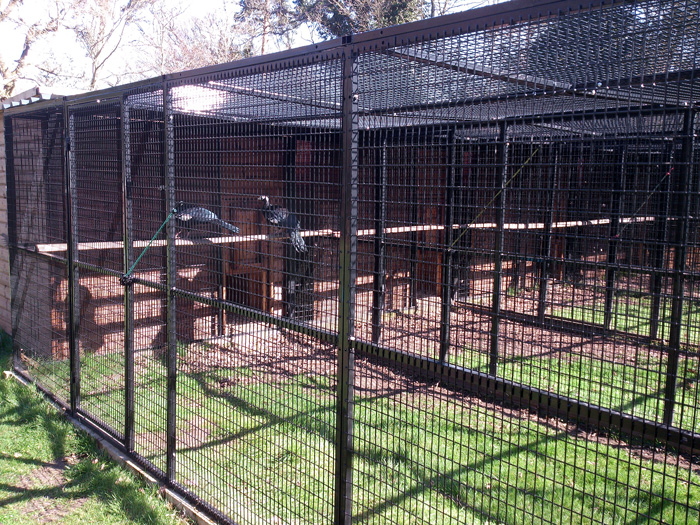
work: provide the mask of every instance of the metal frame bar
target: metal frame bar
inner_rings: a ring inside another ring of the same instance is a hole
[[[612,192],[611,196],[609,237],[607,253],[607,261],[610,265],[606,267],[606,279],[604,313],[604,326],[609,329],[612,320],[615,298],[616,267],[617,261],[617,253],[620,241],[619,237],[620,233],[621,216],[624,209],[624,199],[626,184],[626,180],[628,165],[628,149],[625,147],[621,149],[621,163],[620,176],[615,178],[614,183],[615,187]]]
[[[166,320],[167,342],[166,364],[167,372],[166,459],[166,478],[171,485],[176,479],[176,443],[177,421],[177,316],[175,292],[177,281],[177,264],[175,244],[175,224],[170,220],[166,226],[167,245],[166,250],[166,276],[167,314]],[[172,97],[171,86],[165,82],[163,86],[164,142],[164,162],[165,214],[169,213],[175,206],[175,175],[174,170],[175,154],[174,117],[172,109]]]
[[[336,463],[335,486],[334,521],[336,525],[350,524],[352,520],[352,467],[354,360],[354,350],[351,344],[354,331],[354,313],[357,244],[357,213],[359,136],[357,106],[357,55],[349,44],[343,54],[343,82],[342,86],[343,118],[341,219],[340,258],[340,284],[338,338],[336,434]]]
[[[452,261],[455,250],[453,245],[454,231],[453,226],[455,213],[455,185],[457,165],[456,153],[457,147],[454,140],[454,130],[450,131],[447,145],[449,161],[446,176],[445,194],[444,237],[445,248],[443,252],[440,317],[440,335],[439,362],[444,363],[448,356],[450,344],[450,313],[452,294]]]
[[[655,340],[658,335],[660,310],[661,308],[661,295],[665,269],[664,271],[669,231],[669,220],[659,220],[656,226],[656,235],[654,240],[655,244],[653,252],[653,258],[652,265],[656,270],[651,277],[650,288],[650,292],[652,295],[652,303],[650,315],[650,339]],[[673,169],[673,165],[674,151],[672,145],[668,152],[668,171],[665,177],[665,181],[659,193],[659,202],[657,216],[661,218],[667,218],[669,213],[671,196],[671,179],[670,175]]]
[[[554,214],[555,195],[558,187],[561,151],[560,145],[555,145],[552,149],[554,156],[554,161],[547,173],[547,186],[545,230],[542,235],[540,267],[540,278],[538,294],[538,303],[537,316],[540,321],[544,321],[546,313],[549,283],[552,267],[552,245]]]
[[[122,159],[122,190],[123,250],[124,274],[130,269],[133,263],[133,240],[131,234],[133,230],[133,202],[132,198],[130,116],[130,109],[123,98],[121,104],[121,123]],[[124,284],[124,343],[125,365],[125,406],[124,443],[127,450],[132,451],[134,447],[134,295],[133,286]]]
[[[690,189],[692,185],[693,174],[692,169],[694,158],[694,148],[695,140],[694,136],[696,113],[692,108],[685,113],[682,137],[682,149],[679,161],[679,174],[673,189],[677,221],[675,225],[674,240],[674,255],[672,305],[668,359],[664,392],[664,410],[663,421],[665,425],[673,425],[673,419],[681,342],[682,319],[684,303],[684,275],[686,264],[687,239],[690,220]]]
[[[386,301],[386,235],[385,231],[387,210],[386,211],[388,169],[387,164],[387,148],[388,138],[386,134],[377,134],[378,142],[375,157],[375,190],[374,194],[375,204],[374,270],[372,304],[372,342],[376,343],[380,342],[382,331],[382,318]]]
[[[73,150],[75,139],[74,117],[68,107],[64,105],[64,124],[67,130],[65,138],[66,204],[67,237],[68,279],[68,332],[70,363],[70,397],[71,413],[75,416],[80,409],[80,357],[77,337],[78,333],[79,311],[79,294],[77,289],[79,282],[77,239],[77,222],[76,171],[75,161]]]

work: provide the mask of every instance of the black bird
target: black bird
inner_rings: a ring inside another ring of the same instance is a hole
[[[307,252],[307,248],[303,239],[300,234],[300,222],[297,217],[286,208],[276,205],[271,205],[268,196],[260,196],[257,200],[262,201],[263,205],[262,212],[267,222],[272,225],[286,231],[293,246],[298,253],[303,253]]]
[[[208,209],[200,206],[188,204],[181,201],[176,204],[176,211],[174,215],[177,225],[181,228],[190,228],[212,224],[219,226],[236,234],[240,232],[239,228],[227,222],[220,219],[215,213]]]

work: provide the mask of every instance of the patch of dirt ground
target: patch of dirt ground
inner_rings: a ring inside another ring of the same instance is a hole
[[[88,498],[72,498],[60,497],[60,492],[65,486],[67,482],[65,472],[68,467],[77,463],[77,457],[69,456],[50,463],[45,463],[40,467],[33,470],[19,479],[16,486],[23,491],[31,491],[37,495],[31,498],[22,509],[23,514],[39,523],[60,523],[69,514],[84,505]]]

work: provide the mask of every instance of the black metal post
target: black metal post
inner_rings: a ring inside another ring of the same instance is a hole
[[[358,89],[356,55],[352,47],[346,44],[344,52],[342,99],[343,116],[342,121],[342,182],[341,207],[339,327],[337,408],[336,413],[336,456],[334,521],[336,525],[350,524],[352,520],[352,464],[354,353],[351,343],[354,330],[354,301],[356,270],[357,237],[358,147]],[[349,36],[345,43],[350,43]]]
[[[450,343],[450,320],[452,273],[452,261],[455,250],[453,246],[454,230],[453,231],[455,200],[455,183],[457,167],[455,137],[454,130],[450,130],[448,141],[448,152],[449,163],[446,175],[445,200],[443,265],[442,269],[441,300],[440,344],[439,353],[439,362],[444,363],[448,355]]]
[[[652,298],[649,337],[653,340],[657,339],[658,335],[662,288],[664,279],[664,271],[666,255],[666,246],[668,242],[669,230],[669,224],[668,215],[670,207],[671,191],[671,176],[673,168],[673,149],[672,147],[669,156],[668,170],[663,179],[659,182],[657,210],[655,220],[655,245],[653,249],[652,262],[654,270],[651,276],[650,285],[650,291]]]
[[[121,101],[121,124],[122,164],[123,250],[124,273],[128,272],[133,262],[133,214],[131,164],[130,121],[130,111],[124,96]],[[128,451],[132,451],[134,446],[134,312],[133,308],[134,294],[132,284],[124,284],[124,344],[125,366],[125,410],[124,433],[124,446]]]
[[[70,403],[71,411],[75,416],[80,408],[80,359],[78,341],[80,297],[79,292],[79,271],[76,264],[78,256],[77,243],[77,226],[76,161],[74,152],[75,142],[75,126],[74,117],[68,108],[64,106],[64,120],[67,130],[65,150],[65,165],[66,175],[65,179],[66,203],[67,239],[68,289],[68,332],[70,371]]]
[[[496,376],[499,350],[501,303],[503,245],[504,241],[505,201],[506,184],[508,172],[508,163],[509,145],[507,141],[507,125],[502,122],[499,126],[499,135],[496,147],[496,164],[500,172],[498,177],[499,185],[493,201],[493,206],[496,213],[496,229],[494,244],[494,272],[491,319],[490,344],[489,374]]]
[[[7,202],[8,234],[8,244],[10,267],[10,273],[14,271],[17,252],[17,213],[14,150],[13,119],[9,117],[4,117],[4,123],[6,162],[6,180]],[[16,331],[17,327],[16,320],[15,292],[11,289],[11,305],[12,333],[13,341],[16,341]],[[13,350],[13,368],[17,368],[19,364],[16,345]]]
[[[554,163],[550,167],[548,180],[546,211],[545,227],[541,247],[540,278],[538,296],[538,307],[537,316],[540,321],[544,321],[547,305],[547,298],[551,268],[552,248],[552,241],[554,214],[555,197],[558,183],[558,176],[560,156],[560,149],[558,145],[554,147]]]
[[[385,309],[386,295],[386,236],[385,232],[386,220],[387,180],[388,175],[387,164],[387,136],[383,135],[377,135],[380,139],[380,146],[376,149],[375,160],[376,164],[375,171],[375,221],[373,289],[372,318],[372,342],[376,344],[380,341],[382,330],[382,315]]]
[[[691,109],[686,112],[682,134],[682,150],[673,192],[673,201],[677,204],[675,208],[674,255],[674,263],[672,273],[673,284],[669,347],[665,386],[663,423],[669,426],[673,425],[673,417],[681,340],[682,319],[684,299],[684,276],[686,264],[686,257],[690,208],[690,197],[689,193],[691,185],[694,148],[695,111]]]
[[[611,196],[611,209],[607,260],[604,314],[604,324],[605,328],[610,328],[614,306],[617,253],[620,241],[620,229],[621,217],[624,209],[623,196],[625,191],[627,171],[627,160],[628,152],[626,146],[622,151],[621,168],[619,177],[614,177],[615,187]]]
[[[170,220],[166,226],[167,245],[166,250],[166,259],[167,315],[166,320],[167,342],[167,402],[166,475],[169,483],[173,483],[176,478],[176,471],[177,387],[177,319],[175,291],[177,274],[176,259],[175,230],[174,222]],[[172,93],[170,87],[165,83],[163,96],[164,106],[164,173],[166,216],[175,207],[174,155],[174,113],[172,109]]]

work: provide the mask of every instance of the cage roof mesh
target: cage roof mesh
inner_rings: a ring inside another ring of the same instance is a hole
[[[651,107],[684,108],[695,105],[699,98],[697,77],[700,57],[700,1],[651,0],[622,3],[539,17],[438,38],[419,40],[393,47],[358,49],[356,65],[358,90],[357,104],[360,129],[372,129],[542,118],[542,122],[514,122],[522,133],[579,134],[624,134],[637,132],[644,118],[645,129],[679,129],[681,118],[655,122],[653,117],[634,118],[628,115]],[[176,113],[205,116],[235,122],[263,122],[282,125],[339,129],[342,115],[342,60],[335,58],[304,63],[302,58],[287,68],[241,73],[231,71],[189,80],[173,88],[173,107]],[[159,94],[148,99],[140,95],[133,98],[132,104],[151,104],[163,101]],[[593,120],[568,116],[599,114]],[[555,124],[547,120],[550,115],[563,121]]]

